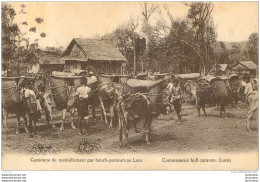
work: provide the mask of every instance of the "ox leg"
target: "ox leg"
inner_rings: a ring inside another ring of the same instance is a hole
[[[89,135],[89,116],[85,116],[84,119],[84,123],[85,125],[83,129],[85,130],[85,134],[88,135]]]
[[[204,101],[201,105],[202,110],[203,110],[205,116],[207,116],[207,114],[205,109],[206,105],[205,107],[205,103]]]
[[[201,106],[197,105],[197,113],[200,118],[200,107]]]
[[[17,119],[16,130],[16,134],[20,134],[19,127],[20,123],[20,119],[21,113],[17,113]]]
[[[95,120],[96,120],[95,109],[95,107],[93,103],[91,110],[92,108],[92,119]]]
[[[107,120],[105,108],[103,102],[101,102],[101,105],[104,116],[105,120],[105,124],[108,124],[108,120]]]
[[[119,135],[120,149],[122,146],[122,125],[123,119],[120,113],[119,120],[119,124],[118,129]]]
[[[22,116],[25,123],[25,130],[27,134],[29,132],[28,127],[28,121],[26,115],[27,114],[23,114],[23,116]]]
[[[223,113],[225,117],[225,107],[222,103],[221,105],[220,110],[220,116],[222,116],[222,112]]]
[[[81,125],[83,125],[82,120],[83,122],[83,118],[81,117],[79,117],[79,123],[80,135],[83,135],[84,134],[82,128],[83,130],[83,126]]]
[[[124,125],[123,130],[125,135],[126,141],[126,145],[129,145],[128,136],[129,129],[128,125]]]
[[[248,131],[251,132],[250,126],[250,122],[252,119],[253,113],[255,112],[252,112],[248,114],[247,118],[247,122],[246,126]]]
[[[111,118],[110,125],[109,123],[109,128],[112,128],[113,126],[114,110],[114,107],[112,105],[110,108]]]
[[[146,144],[150,145],[151,144],[150,141],[151,128],[152,118],[149,117],[146,121],[146,126],[148,129],[148,131],[146,133],[146,140],[145,138]]]
[[[64,124],[66,116],[67,109],[66,111],[66,109],[63,109],[62,114],[62,122],[60,130],[63,131],[64,129]]]
[[[258,108],[256,106],[256,108],[248,112],[247,117],[246,115],[247,119],[247,129],[250,133],[251,130],[250,127],[250,123],[255,112]]]
[[[53,112],[52,114],[52,109],[51,107],[49,111],[48,109],[50,119],[50,123],[52,126],[52,128],[56,128],[55,124],[53,122],[53,117],[52,119]]]
[[[74,126],[75,114],[75,108],[73,106],[72,111],[71,115],[72,113],[72,118],[71,125],[72,129],[76,129],[75,124]]]
[[[205,106],[203,106],[202,109],[204,113],[205,116],[207,116],[206,109],[205,111]]]
[[[36,136],[38,135],[36,121],[38,120],[33,120],[33,125],[34,123],[33,127],[33,131],[35,137]]]
[[[32,130],[33,129],[32,122],[33,122],[32,119],[32,114],[29,114],[29,127],[28,125],[29,133],[29,137],[33,137]]]
[[[3,108],[3,119],[4,117],[3,122],[4,126],[7,130],[8,127],[7,126],[7,121],[8,115],[9,113],[5,110]]]
[[[120,106],[122,107],[123,117],[124,115],[124,123],[122,127],[123,129],[123,131],[125,135],[126,140],[126,144],[129,145],[128,136],[128,132],[129,128],[128,124],[129,126],[128,121],[128,112],[124,109],[124,105]]]

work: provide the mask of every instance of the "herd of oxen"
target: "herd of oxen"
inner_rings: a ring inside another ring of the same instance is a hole
[[[149,145],[149,141],[151,130],[151,126],[153,119],[161,114],[167,114],[171,105],[168,98],[171,93],[166,89],[168,84],[172,78],[168,73],[152,79],[145,75],[132,77],[124,75],[118,76],[117,81],[99,76],[95,82],[88,78],[88,85],[91,89],[89,96],[89,104],[92,109],[92,119],[95,119],[95,108],[101,106],[101,120],[111,127],[116,123],[118,126],[120,145],[122,147],[122,139],[124,134],[127,142],[129,129],[131,126],[138,132],[145,134],[145,140]],[[2,77],[2,116],[3,126],[7,128],[7,118],[9,113],[16,114],[17,118],[16,134],[20,134],[20,117],[23,117],[25,124],[25,130],[28,131],[27,116],[21,91],[29,81],[34,80],[34,91],[41,105],[42,110],[45,114],[47,123],[55,127],[52,117],[53,115],[53,110],[62,111],[62,121],[60,129],[64,130],[65,117],[67,112],[72,113],[71,127],[75,130],[74,120],[76,111],[75,107],[75,92],[80,83],[83,71],[77,74],[69,74],[61,72],[53,74],[47,77]],[[180,79],[176,75],[174,79],[178,79],[183,92],[188,97],[182,98],[182,102],[190,101],[197,107],[198,115],[200,117],[200,107],[206,115],[205,106],[209,104],[218,104],[220,107],[220,115],[225,114],[225,106],[230,104],[235,107],[238,107],[238,101],[246,102],[249,110],[246,116],[247,122],[247,129],[250,131],[249,123],[254,113],[258,108],[258,93],[255,92],[245,97],[244,94],[241,75],[232,75],[229,77],[217,77],[209,75],[193,79]],[[111,116],[109,122],[107,118],[107,111],[109,111]],[[115,78],[115,75],[108,77],[107,78]],[[36,122],[34,127],[36,128]]]

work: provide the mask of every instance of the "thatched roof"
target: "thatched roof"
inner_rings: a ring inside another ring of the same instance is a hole
[[[256,64],[254,62],[250,61],[240,61],[239,63],[251,70],[256,69]]]
[[[92,39],[78,38],[74,38],[66,50],[61,57],[62,60],[72,60],[85,61],[89,60],[100,61],[117,61],[124,62],[128,61],[126,59],[116,47],[111,42],[103,40]],[[72,49],[75,44],[77,44],[84,53],[85,57],[71,57],[68,52]]]
[[[60,52],[52,51],[48,51],[38,50],[32,53],[32,55],[36,57],[40,64],[65,64],[65,62],[61,60],[59,60],[59,58],[61,55],[61,53]]]

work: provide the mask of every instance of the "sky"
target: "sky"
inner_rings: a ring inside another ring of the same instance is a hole
[[[46,32],[46,37],[39,40],[39,46],[42,47],[51,46],[58,47],[62,46],[66,48],[72,39],[80,37],[85,38],[92,38],[96,35],[103,35],[111,32],[119,26],[128,22],[131,16],[135,20],[139,15],[139,21],[141,21],[141,9],[140,2],[24,2],[12,2],[11,4],[15,9],[17,14],[15,22],[19,23],[25,21],[29,22],[27,27],[22,28],[23,33],[27,31],[29,27],[36,26],[37,30],[37,34],[29,32],[26,36],[30,37],[31,42],[35,40],[41,32]],[[212,13],[213,19],[216,26],[217,38],[218,41],[238,42],[243,41],[247,41],[250,34],[258,31],[258,2],[214,2],[214,9]],[[182,2],[166,2],[174,18],[178,18],[182,19],[186,17],[189,8]],[[37,17],[41,17],[45,20],[42,24],[38,24],[33,20]],[[21,4],[25,4],[26,6],[25,10],[26,14],[19,14]],[[166,3],[155,3],[162,7]],[[156,14],[152,18],[152,22],[155,22]]]

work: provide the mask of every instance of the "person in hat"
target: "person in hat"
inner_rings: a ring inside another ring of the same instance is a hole
[[[93,72],[91,71],[90,70],[89,75],[90,79],[93,81],[97,81],[97,79]]]
[[[79,119],[80,135],[84,135],[84,134],[88,135],[89,119],[89,113],[88,109],[89,101],[89,94],[91,90],[87,85],[88,81],[87,78],[83,77],[81,79],[81,83],[80,87],[78,87],[75,94],[76,100],[76,106],[78,113]]]
[[[178,78],[177,80],[176,78],[172,80],[173,85],[171,89],[171,98],[170,102],[174,107],[175,112],[176,112],[178,119],[177,123],[180,124],[181,124],[181,114],[180,116],[181,108],[181,89],[178,83],[179,83]]]

